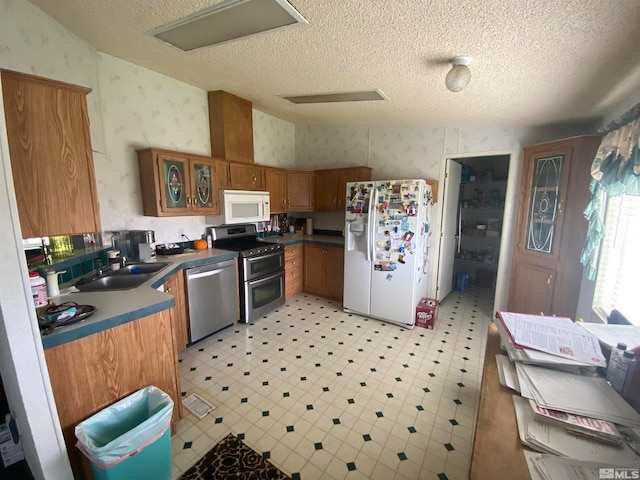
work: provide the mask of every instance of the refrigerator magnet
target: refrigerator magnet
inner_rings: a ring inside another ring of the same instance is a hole
[[[391,281],[393,277],[393,275],[391,274],[387,274],[386,279],[387,281]]]

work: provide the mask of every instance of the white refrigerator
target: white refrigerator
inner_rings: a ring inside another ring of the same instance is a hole
[[[431,276],[429,251],[431,242],[430,218],[432,202],[431,186],[421,179],[374,181],[348,183],[346,188],[344,287],[343,307],[346,311],[396,323],[410,328],[414,325],[416,305],[422,297],[427,296]]]

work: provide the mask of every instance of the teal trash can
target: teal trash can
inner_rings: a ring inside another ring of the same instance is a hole
[[[75,431],[77,446],[90,461],[92,471],[96,480],[119,480],[124,479],[147,480],[169,480],[171,476],[170,424],[173,407],[173,402],[170,397],[155,386],[149,386],[138,391],[104,409],[77,425]]]

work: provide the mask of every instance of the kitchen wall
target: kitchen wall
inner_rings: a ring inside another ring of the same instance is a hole
[[[99,52],[97,57],[100,103],[104,132],[106,158],[96,158],[96,172],[103,230],[151,229],[156,231],[156,242],[161,243],[180,241],[178,230],[183,229],[188,237],[193,240],[205,232],[205,217],[180,217],[160,218],[143,216],[136,148],[155,147],[202,155],[211,155],[207,92],[149,70]],[[254,155],[256,163],[286,168],[294,166],[294,125],[254,109]]]

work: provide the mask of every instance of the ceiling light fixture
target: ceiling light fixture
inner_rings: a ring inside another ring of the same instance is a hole
[[[447,74],[445,81],[446,88],[453,92],[458,92],[462,90],[470,83],[471,77],[471,70],[468,68],[471,62],[471,57],[463,56],[459,56],[451,59],[452,68]]]
[[[308,23],[306,19],[292,6],[285,0],[224,0],[211,7],[152,30],[148,34],[184,51],[191,51],[274,30]]]
[[[293,95],[281,96],[285,99],[297,104],[322,103],[337,103],[344,102],[365,101],[388,100],[388,97],[379,89],[374,90],[345,92],[321,93],[302,95]]]

